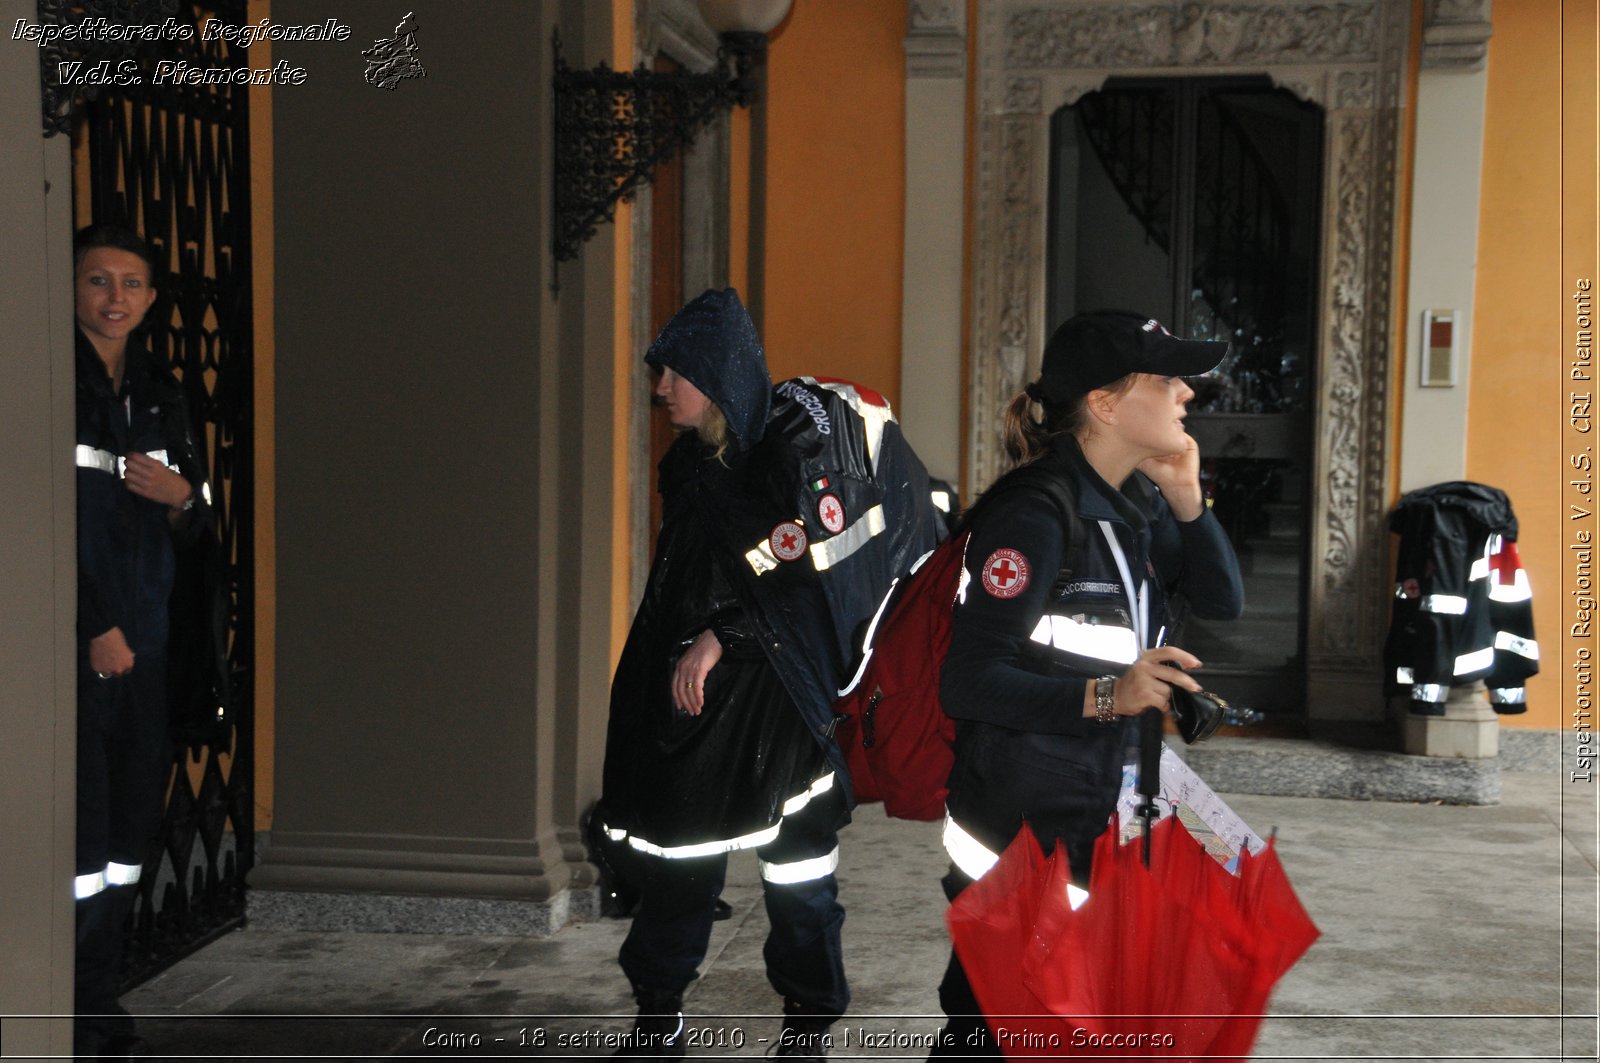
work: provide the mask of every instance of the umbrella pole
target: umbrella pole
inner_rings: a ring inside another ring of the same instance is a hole
[[[1151,835],[1156,812],[1155,798],[1159,791],[1159,766],[1162,748],[1163,715],[1159,709],[1149,708],[1139,716],[1140,736],[1140,763],[1137,790],[1142,799],[1136,811],[1142,822],[1142,856],[1144,865],[1149,868],[1151,860]]]

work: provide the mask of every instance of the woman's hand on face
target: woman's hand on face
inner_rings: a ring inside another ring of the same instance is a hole
[[[121,676],[133,671],[135,656],[128,644],[120,627],[113,627],[89,642],[88,657],[90,668],[102,677]]]
[[[126,456],[125,480],[130,491],[139,496],[174,509],[182,506],[189,498],[192,492],[192,486],[185,478],[161,462],[145,454],[135,452]]]
[[[1175,685],[1196,693],[1202,689],[1197,681],[1185,673],[1184,669],[1201,668],[1201,661],[1193,655],[1175,646],[1163,646],[1143,652],[1129,670],[1116,680],[1114,688],[1115,714],[1135,716],[1154,706],[1165,713],[1170,712],[1170,688]]]
[[[698,716],[704,708],[704,689],[706,677],[722,656],[723,649],[715,634],[708,628],[699,634],[677,661],[671,679],[671,693],[674,707],[692,716]]]
[[[1137,467],[1158,487],[1179,521],[1187,522],[1198,518],[1204,511],[1204,496],[1199,481],[1199,458],[1198,447],[1193,437],[1185,434],[1187,445],[1183,451],[1147,459]]]

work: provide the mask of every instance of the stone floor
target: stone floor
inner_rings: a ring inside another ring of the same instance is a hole
[[[1596,790],[1542,772],[1504,774],[1500,804],[1478,806],[1225,794],[1237,812],[1262,834],[1276,828],[1283,863],[1323,936],[1278,985],[1254,1050],[1258,1060],[1594,1060],[1597,1053]],[[169,1058],[371,1058],[604,1055],[603,1039],[631,1024],[631,1003],[614,958],[627,924],[603,920],[570,925],[548,938],[319,933],[245,928],[199,952],[125,998],[155,1051]],[[844,835],[841,878],[854,1005],[835,1031],[835,1058],[921,1059],[916,1042],[940,1026],[935,990],[948,950],[938,878],[944,866],[936,824],[894,822],[867,806]],[[761,1057],[779,1026],[760,956],[766,923],[752,859],[735,858],[725,896],[734,914],[716,926],[711,951],[687,1004],[699,1043],[690,1055]]]

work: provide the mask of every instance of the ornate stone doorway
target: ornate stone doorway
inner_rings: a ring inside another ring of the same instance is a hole
[[[1307,714],[1313,719],[1367,719],[1382,716],[1380,661],[1385,619],[1388,538],[1384,523],[1389,453],[1392,242],[1401,94],[1411,7],[1395,2],[1316,3],[1282,0],[1159,5],[1128,0],[989,0],[978,7],[974,225],[966,467],[970,494],[990,483],[1000,470],[999,422],[1002,405],[1033,373],[1045,334],[1049,116],[1115,77],[1191,77],[1201,75],[1263,75],[1324,111],[1322,242],[1317,282],[1317,330],[1306,615]]]

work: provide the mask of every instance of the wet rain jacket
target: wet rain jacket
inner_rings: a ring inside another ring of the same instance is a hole
[[[708,293],[681,310],[645,355],[648,363],[673,369],[711,399],[729,421],[729,446],[719,459],[691,432],[678,438],[659,465],[664,521],[647,586],[614,678],[604,777],[603,817],[611,837],[647,852],[680,857],[757,846],[770,839],[780,819],[829,787],[849,788],[843,758],[833,738],[833,702],[852,662],[855,631],[868,620],[891,580],[936,543],[941,528],[929,497],[927,475],[880,396],[851,384],[801,377],[771,387],[753,326],[730,290]],[[708,627],[717,634],[724,655],[707,677],[704,711],[696,718],[674,711],[668,686],[677,657]]]

